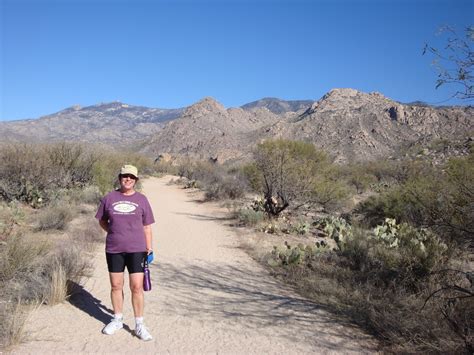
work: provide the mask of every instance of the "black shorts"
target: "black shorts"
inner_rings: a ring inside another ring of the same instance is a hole
[[[127,267],[129,274],[135,273],[139,273],[144,272],[144,261],[147,254],[146,252],[141,252],[127,253],[106,253],[106,258],[109,272],[124,272],[125,266]]]

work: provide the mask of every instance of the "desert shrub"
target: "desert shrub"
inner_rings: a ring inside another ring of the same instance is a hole
[[[398,160],[382,160],[378,161],[373,161],[369,163],[363,163],[362,168],[366,173],[375,177],[379,183],[382,183],[391,186],[404,183],[410,178],[418,174],[423,174],[431,168],[429,163],[422,161]]]
[[[96,205],[98,204],[102,196],[98,187],[94,185],[89,185],[82,188],[72,189],[68,191],[63,197],[66,200],[72,203],[76,204],[80,204],[82,203]]]
[[[47,267],[48,255],[51,250],[51,243],[46,241],[38,240],[32,241],[20,234],[15,233],[8,236],[0,245],[0,299],[12,302],[36,300],[42,301],[43,296],[45,293],[45,270]]]
[[[91,182],[93,167],[97,158],[92,152],[80,145],[67,143],[58,143],[60,144],[42,145],[16,144],[4,145],[0,148],[0,197],[6,201],[16,200],[28,203],[34,206],[39,206],[50,199],[55,190],[84,186]]]
[[[97,243],[104,243],[104,233],[96,220],[91,219],[89,222],[79,228],[74,229],[70,232],[71,238],[70,242],[78,244],[79,249],[83,249],[90,252],[93,252],[95,248]]]
[[[340,167],[341,174],[349,185],[353,186],[356,190],[356,192],[360,194],[366,191],[377,182],[377,178],[373,172],[373,166],[371,170],[366,163],[360,163],[356,164],[350,164]]]
[[[193,177],[193,170],[194,164],[193,160],[189,157],[184,157],[179,160],[177,167],[177,172],[179,177],[183,178],[192,179]]]
[[[257,192],[261,191],[261,184],[262,178],[263,180],[262,174],[255,162],[254,162],[243,165],[241,168],[241,172],[242,176],[247,180],[248,185],[253,191]]]
[[[57,295],[64,295],[64,299],[70,295],[74,290],[74,286],[83,282],[84,278],[89,277],[92,269],[91,259],[83,252],[86,248],[80,243],[67,241],[60,245],[59,245],[53,259],[55,266],[51,268],[48,273],[48,279],[52,281],[54,276],[58,278],[59,282],[63,282],[64,287],[63,291],[54,291],[54,285],[50,286],[50,294]],[[49,298],[48,302],[52,302]]]
[[[13,201],[9,203],[0,202],[0,242],[5,239],[13,233],[13,229],[17,226],[23,223],[25,218],[25,214],[20,205],[17,201]]]
[[[246,186],[242,180],[235,176],[225,176],[220,175],[215,177],[212,181],[204,182],[205,197],[209,200],[216,200],[228,198],[231,199],[236,199],[244,196],[246,188]]]
[[[333,212],[341,208],[346,202],[351,193],[347,182],[342,177],[338,168],[332,165],[330,165],[322,169],[321,169],[314,182],[313,188],[311,192],[311,202],[319,204],[328,212]]]
[[[259,190],[263,193],[265,201],[265,209],[268,214],[275,216],[279,215],[281,212],[297,201],[303,203],[311,201],[312,197],[312,192],[317,182],[318,171],[329,163],[326,153],[316,150],[313,144],[302,142],[279,139],[277,140],[269,140],[258,145],[254,153],[255,164],[260,174]],[[253,175],[256,180],[259,175]]]
[[[418,227],[428,227],[448,241],[473,248],[472,240],[474,220],[474,160],[472,152],[468,157],[450,159],[447,164],[440,169],[433,167],[429,169],[424,165],[422,169],[418,166],[407,174],[407,178],[403,184],[398,185],[379,195],[374,196],[363,202],[356,208],[355,212],[363,216],[363,219],[372,225],[379,224],[387,217],[395,219],[399,222],[405,222]]]
[[[178,168],[181,176],[187,179],[187,187],[197,187],[205,190],[205,198],[208,200],[235,199],[244,196],[247,186],[238,169],[232,168],[228,169],[224,166],[206,161],[199,160],[193,161],[189,158],[182,159]]]
[[[101,194],[102,195],[110,191],[115,187],[117,187],[118,177],[121,167],[125,164],[130,164],[136,166],[141,177],[145,175],[151,175],[155,173],[155,166],[153,160],[140,154],[126,151],[120,151],[120,152],[108,150],[99,150],[97,153],[100,157],[93,166],[93,174],[92,184],[98,187]]]
[[[347,243],[352,238],[353,234],[351,225],[347,221],[340,217],[328,216],[317,220],[313,224],[315,227],[323,231],[328,238],[333,239],[336,243],[339,250],[344,250]]]
[[[289,243],[285,242],[284,246],[274,246],[272,251],[265,259],[268,265],[273,267],[280,266],[289,266],[293,265],[308,266],[311,268],[313,265],[314,258],[322,253],[327,253],[329,249],[326,244],[321,244],[321,243],[309,245],[305,245],[301,243],[295,246],[291,246]]]
[[[304,235],[308,233],[310,229],[311,225],[308,221],[301,219],[296,222],[297,223],[293,223],[292,222],[291,227],[289,230],[290,233],[294,233],[298,235]]]
[[[73,219],[73,212],[71,206],[66,204],[65,202],[60,203],[42,208],[37,217],[37,224],[35,228],[36,231],[57,230],[64,230],[69,222]]]
[[[335,251],[325,243],[291,246],[287,243],[281,247],[276,246],[263,260],[278,275],[297,287],[299,291],[338,312],[342,312],[368,329],[381,340],[385,350],[389,352],[460,352],[468,350],[472,345],[472,321],[473,312],[471,287],[467,276],[463,279],[448,273],[451,263],[449,247],[437,236],[429,230],[414,227],[404,223],[398,224],[393,220],[388,220],[373,230],[352,226],[340,218],[329,217],[319,220],[314,224],[329,237],[336,240],[338,247]]]
[[[66,299],[67,295],[67,278],[66,273],[62,265],[56,259],[51,265],[50,276],[51,278],[49,290],[48,294],[46,296],[45,302],[50,305],[58,304],[62,302]]]
[[[243,208],[245,209],[240,209],[237,214],[237,217],[240,223],[244,225],[251,226],[255,226],[262,222],[265,218],[265,213],[262,211],[258,211],[258,210]]]
[[[155,163],[154,167],[154,171],[159,174],[179,175],[179,167],[172,162],[170,161],[159,161]]]
[[[25,335],[24,332],[24,327],[32,309],[23,307],[20,302],[8,302],[4,301],[0,303],[0,351],[7,350],[14,345],[21,343]]]
[[[373,237],[375,241],[372,246],[371,254],[374,261],[371,263],[379,266],[373,270],[379,270],[381,274],[380,279],[387,283],[396,282],[411,290],[412,289],[419,290],[420,282],[442,265],[445,265],[448,258],[447,247],[435,234],[425,229],[415,228],[405,223],[398,224],[392,219],[387,219],[383,225],[379,226],[374,229]]]

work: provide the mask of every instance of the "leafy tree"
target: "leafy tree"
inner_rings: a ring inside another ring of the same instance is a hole
[[[439,49],[426,44],[422,54],[430,53],[435,56],[434,63],[438,72],[438,78],[436,84],[436,88],[446,84],[454,84],[460,87],[451,97],[456,98],[470,100],[474,99],[474,77],[472,71],[474,63],[474,54],[472,45],[474,41],[474,26],[470,26],[465,29],[465,35],[463,39],[457,34],[455,30],[449,27],[444,27],[439,31],[443,34],[447,34],[447,44],[443,49]]]
[[[264,207],[266,212],[271,215],[276,216],[292,204],[297,201],[300,205],[312,200],[314,188],[318,178],[318,172],[328,164],[328,159],[325,153],[317,150],[312,144],[298,141],[293,141],[278,139],[276,140],[269,140],[258,145],[254,155],[256,167],[260,171],[261,175],[260,185],[264,196]]]

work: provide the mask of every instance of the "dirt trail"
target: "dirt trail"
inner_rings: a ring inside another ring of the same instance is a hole
[[[356,328],[337,320],[316,304],[306,300],[278,284],[266,271],[239,249],[235,232],[223,223],[224,215],[215,205],[198,203],[190,193],[174,185],[167,185],[169,178],[144,180],[144,190],[152,205],[157,222],[153,227],[156,258],[151,267],[153,291],[146,293],[145,323],[155,338],[150,342],[143,342],[131,335],[134,325],[130,302],[130,291],[125,287],[125,329],[111,336],[101,335],[101,328],[110,320],[109,286],[103,247],[96,253],[94,274],[85,284],[81,293],[68,302],[52,307],[41,307],[32,317],[26,328],[29,341],[16,348],[14,353],[149,353],[190,354],[221,353],[225,354],[346,353],[371,352],[374,343],[372,339]]]

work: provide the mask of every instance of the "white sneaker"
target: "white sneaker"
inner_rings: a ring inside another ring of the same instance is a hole
[[[145,341],[149,341],[153,339],[151,335],[143,324],[141,324],[137,326],[135,330],[135,335],[140,338],[140,339]]]
[[[115,333],[118,330],[123,328],[123,322],[121,319],[117,319],[113,318],[111,322],[103,328],[102,333],[109,335],[111,335]]]

